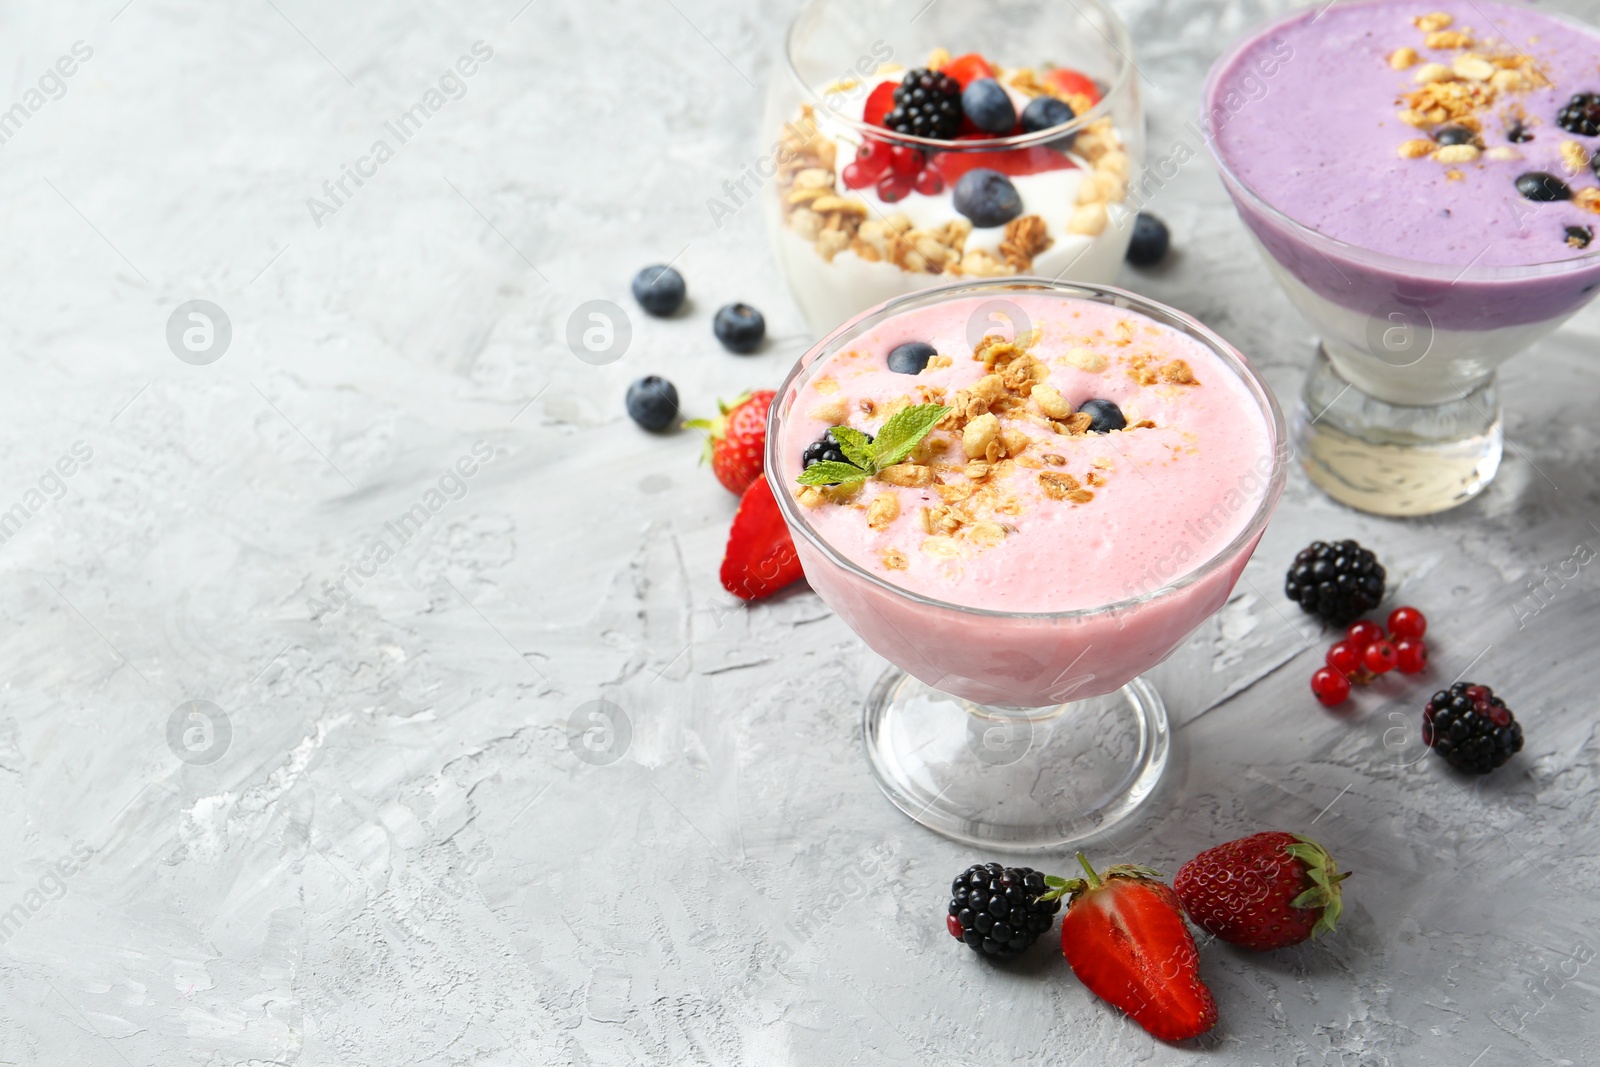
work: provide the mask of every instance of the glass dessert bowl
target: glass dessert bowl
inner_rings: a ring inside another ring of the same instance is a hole
[[[1591,246],[1600,200],[1594,164],[1600,125],[1600,85],[1593,58],[1600,50],[1596,31],[1553,15],[1500,3],[1370,0],[1296,12],[1239,41],[1213,65],[1204,93],[1208,143],[1226,188],[1275,278],[1321,335],[1294,418],[1295,445],[1311,480],[1342,504],[1384,515],[1428,515],[1466,502],[1491,482],[1500,461],[1503,441],[1496,378],[1497,366],[1552,331],[1591,300],[1600,280],[1600,245]],[[1311,115],[1318,136],[1302,136]]]
[[[1111,829],[1150,797],[1166,764],[1169,736],[1165,706],[1141,674],[1160,662],[1225,603],[1275,507],[1285,479],[1283,419],[1268,388],[1242,354],[1189,316],[1112,287],[1025,278],[958,283],[897,298],[838,328],[801,359],[778,392],[769,415],[766,468],[811,587],[868,645],[893,664],[866,700],[863,730],[873,772],[887,796],[918,823],[961,841],[1014,849],[1057,847]]]
[[[769,150],[750,176],[761,189],[772,248],[793,294],[817,336],[883,300],[954,280],[1029,275],[1107,282],[1117,277],[1137,213],[1127,202],[1129,177],[1143,166],[1144,123],[1127,29],[1102,0],[1067,5],[1028,0],[1008,5],[928,4],[926,0],[811,0],[793,21],[769,84],[764,125]],[[731,211],[753,192],[743,176],[720,210]]]

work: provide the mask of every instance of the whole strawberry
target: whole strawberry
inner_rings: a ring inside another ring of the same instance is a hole
[[[1200,927],[1222,939],[1251,949],[1268,950],[1292,945],[1333,930],[1342,910],[1341,883],[1350,873],[1339,873],[1331,854],[1307,837],[1285,832],[1262,832],[1207,849],[1181,867],[1174,881],[1174,889],[1191,919]]]
[[[1092,992],[1116,1006],[1155,1037],[1169,1041],[1185,1040],[1207,1032],[1218,1022],[1215,999],[1198,974],[1198,951],[1172,891],[1151,868],[1116,864],[1098,875],[1081,852],[1077,855],[1087,877],[1069,880],[1049,876],[1045,881],[1053,890],[1039,899],[1071,898],[1061,924],[1062,951],[1077,976]]]
[[[687,426],[707,431],[708,435],[703,458],[708,458],[715,474],[724,487],[736,494],[742,494],[762,472],[768,410],[775,395],[773,390],[760,390],[741,396],[730,405],[719,401],[719,416],[710,420],[699,419],[688,421]]]

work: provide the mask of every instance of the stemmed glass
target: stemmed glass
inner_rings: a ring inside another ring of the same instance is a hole
[[[1431,263],[1376,252],[1321,234],[1278,209],[1233,170],[1214,136],[1206,141],[1227,191],[1269,269],[1291,301],[1320,332],[1293,420],[1294,445],[1309,478],[1334,500],[1371,513],[1395,516],[1425,515],[1452,508],[1474,497],[1494,479],[1502,456],[1503,436],[1496,368],[1554,330],[1592,300],[1600,284],[1600,249],[1557,261],[1518,266]],[[1271,28],[1247,35],[1213,64],[1203,95],[1207,116],[1220,114],[1225,79],[1242,49]]]
[[[951,284],[888,301],[836,329],[802,357],[782,385],[770,410],[765,461],[807,579],[821,598],[875,651],[893,663],[866,699],[863,721],[866,749],[877,781],[890,800],[923,826],[968,843],[1011,849],[1054,848],[1105,831],[1129,817],[1154,791],[1169,756],[1169,725],[1163,702],[1143,673],[1160,662],[1225,603],[1277,504],[1285,479],[1284,420],[1268,387],[1245,357],[1198,321],[1168,307],[1112,287],[1026,278]],[[907,591],[853,563],[820,536],[796,499],[788,472],[795,463],[780,450],[785,419],[816,368],[893,315],[974,296],[997,300],[1018,293],[1050,293],[1127,308],[1187,335],[1209,348],[1238,378],[1258,408],[1271,448],[1257,466],[1259,498],[1240,533],[1210,558],[1148,592],[1091,609],[1050,613],[1013,613],[952,604]]]

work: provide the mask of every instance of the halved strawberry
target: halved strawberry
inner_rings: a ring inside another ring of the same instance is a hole
[[[709,432],[702,459],[708,459],[718,480],[730,491],[737,494],[743,493],[762,472],[768,410],[775,394],[772,390],[762,390],[742,395],[730,405],[720,401],[718,418],[690,420],[686,425]]]
[[[745,491],[733,520],[720,574],[721,582],[727,590],[743,600],[755,600],[771,594],[804,576],[790,535],[764,473],[757,477]]]
[[[867,124],[883,126],[885,117],[894,106],[894,90],[899,85],[898,81],[891,79],[881,83],[874,88],[867,98],[864,106],[863,119]]]
[[[1198,950],[1180,911],[1177,897],[1152,869],[1131,865],[1115,865],[1098,875],[1081,852],[1077,856],[1087,875],[1081,879],[1046,878],[1053,889],[1043,897],[1072,896],[1061,925],[1062,951],[1076,975],[1092,992],[1126,1012],[1132,1019],[1160,1040],[1179,1041],[1210,1031],[1218,1019],[1214,998],[1198,975]]]
[[[1013,177],[1077,167],[1064,153],[1043,146],[1005,150],[937,153],[933,162],[946,182],[952,185],[971,169],[988,168]]]
[[[1067,68],[1056,68],[1045,73],[1045,81],[1066,94],[1086,96],[1091,101],[1091,105],[1099,103],[1101,99],[1101,93],[1094,81],[1080,72]]]
[[[994,69],[980,53],[970,53],[952,59],[940,68],[940,72],[951,77],[964,89],[972,82],[980,79],[996,77]]]

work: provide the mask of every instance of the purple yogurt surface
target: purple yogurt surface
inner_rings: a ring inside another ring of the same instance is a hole
[[[1571,134],[1556,123],[1557,112],[1576,92],[1600,91],[1600,32],[1523,7],[1497,3],[1379,0],[1306,9],[1268,26],[1217,62],[1208,85],[1206,122],[1227,183],[1244,220],[1274,257],[1310,288],[1332,301],[1366,314],[1395,301],[1426,308],[1437,327],[1485,329],[1540,321],[1569,313],[1587,301],[1600,279],[1600,239],[1585,251],[1566,243],[1566,226],[1600,229],[1600,216],[1571,202],[1535,203],[1519,195],[1514,179],[1531,170],[1561,175],[1574,191],[1600,186],[1589,167],[1569,176],[1561,165],[1560,144],[1573,140],[1594,152],[1600,139]],[[1399,145],[1428,135],[1397,118],[1422,63],[1450,63],[1466,54],[1523,53],[1552,84],[1521,92],[1501,92],[1492,107],[1480,113],[1483,147],[1512,146],[1522,158],[1443,164],[1428,158],[1400,159]],[[1466,49],[1428,48],[1413,18],[1435,12],[1453,15],[1451,30],[1469,31],[1477,43]],[[1409,70],[1391,70],[1388,56],[1407,45],[1421,57]],[[1505,132],[1520,110],[1533,140],[1512,145]],[[1316,233],[1306,233],[1265,208],[1261,201]]]

